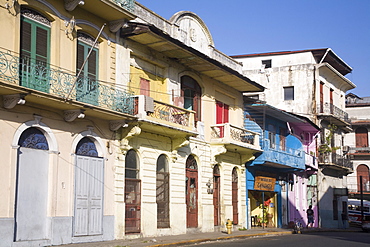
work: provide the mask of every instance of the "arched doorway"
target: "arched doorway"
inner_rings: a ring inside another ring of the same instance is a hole
[[[80,236],[97,235],[102,234],[103,206],[104,166],[104,159],[98,156],[98,152],[94,140],[88,137],[83,137],[78,143],[75,152],[76,156],[75,173],[75,199],[74,222],[74,236]]]
[[[370,191],[369,180],[370,182],[369,175],[369,170],[368,166],[362,164],[358,166],[356,172],[357,172],[357,176],[358,192],[362,191],[361,190],[360,185],[361,187],[361,176],[362,178],[362,187],[363,191]]]
[[[139,178],[139,159],[137,154],[135,150],[129,150],[126,155],[125,160],[125,201],[126,205],[125,214],[125,233],[140,233],[141,229],[141,209],[140,211],[141,205],[141,181]]]
[[[35,240],[48,239],[47,214],[48,177],[49,147],[47,140],[43,133],[38,128],[32,127],[26,129],[21,135],[18,142],[17,173],[15,211],[15,232],[14,241],[20,241]]]
[[[156,192],[157,214],[157,228],[166,228],[170,227],[169,212],[169,202],[170,204],[169,195],[169,178],[168,165],[168,161],[166,156],[162,154],[158,157],[157,161],[156,184]]]
[[[218,165],[215,165],[213,171],[213,186],[214,190],[213,191],[213,196],[214,214],[214,224],[215,226],[219,226],[220,224],[220,170]]]
[[[236,225],[238,224],[238,175],[237,170],[234,166],[232,173],[232,197],[233,215],[233,224]]]
[[[198,192],[197,188],[198,184],[198,168],[197,163],[193,155],[189,155],[186,162],[186,194],[187,216],[187,227],[190,228],[194,228],[198,227]]]

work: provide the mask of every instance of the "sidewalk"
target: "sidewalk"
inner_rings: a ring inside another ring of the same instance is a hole
[[[291,229],[273,228],[268,228],[262,229],[261,227],[257,228],[258,227],[242,231],[234,231],[230,234],[226,234],[225,232],[217,232],[195,233],[190,233],[186,234],[178,235],[155,237],[149,237],[133,239],[117,240],[108,241],[102,242],[95,242],[61,245],[57,245],[60,247],[140,247],[149,246],[153,247],[168,246],[182,246],[190,244],[194,244],[202,242],[213,241],[220,241],[224,240],[240,238],[246,238],[264,236],[293,234]],[[331,229],[315,228],[303,229],[302,233],[326,231],[361,231],[361,228],[351,228],[345,229]]]

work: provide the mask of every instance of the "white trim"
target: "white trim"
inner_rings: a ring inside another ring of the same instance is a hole
[[[43,123],[42,123],[37,120],[31,120],[33,121],[28,121],[19,126],[15,133],[13,137],[12,146],[14,148],[18,148],[19,146],[18,144],[20,137],[25,130],[32,127],[38,128],[45,136],[46,140],[47,138],[49,148],[49,152],[59,153],[58,148],[58,144],[56,139],[53,133],[49,127]]]
[[[103,142],[101,138],[94,132],[90,130],[86,130],[78,134],[74,139],[72,143],[72,149],[71,153],[75,155],[75,151],[78,144],[84,137],[88,137],[92,138],[97,149],[99,158],[100,157],[105,157],[106,155],[104,148],[105,147]]]

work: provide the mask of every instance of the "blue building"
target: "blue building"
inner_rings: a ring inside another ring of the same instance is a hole
[[[277,227],[281,227],[290,221],[288,210],[296,210],[289,199],[288,201],[289,191],[293,190],[295,174],[303,174],[306,169],[306,155],[304,143],[314,135],[318,130],[312,126],[311,122],[303,117],[297,116],[278,109],[261,101],[256,101],[246,97],[244,102],[245,104],[245,128],[256,132],[260,134],[260,144],[263,151],[255,155],[255,160],[246,163],[246,180],[247,194],[248,222],[250,227],[256,226]]]

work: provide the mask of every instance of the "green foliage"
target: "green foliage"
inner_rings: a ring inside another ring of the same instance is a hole
[[[318,151],[321,154],[327,154],[333,152],[341,148],[339,147],[332,147],[331,144],[332,139],[334,135],[334,133],[337,129],[337,126],[333,124],[331,124],[328,126],[329,131],[325,137],[325,142],[319,146]]]

